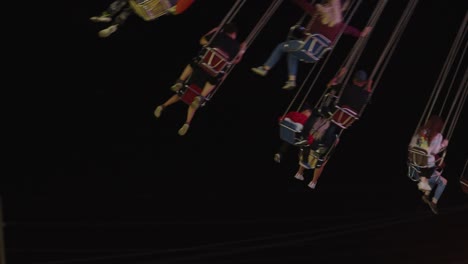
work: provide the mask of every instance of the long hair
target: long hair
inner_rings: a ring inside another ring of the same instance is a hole
[[[440,116],[436,115],[432,115],[424,125],[420,128],[419,133],[420,136],[426,136],[429,142],[431,142],[436,135],[440,133],[441,133],[442,130],[444,125],[444,121]]]

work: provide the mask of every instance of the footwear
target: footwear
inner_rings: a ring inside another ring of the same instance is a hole
[[[117,31],[118,27],[118,25],[113,25],[103,30],[99,31],[98,35],[100,36],[98,37],[104,38],[108,37],[113,33]]]
[[[429,204],[430,208],[431,209],[433,213],[437,215],[438,213],[438,208],[436,203],[433,203],[432,200]]]
[[[429,205],[430,205],[431,201],[429,196],[427,195],[423,195],[422,198],[423,202]]]
[[[164,111],[164,107],[165,106],[161,105],[157,107],[154,112],[155,117],[158,118],[161,116],[163,109]]]
[[[190,126],[188,123],[186,123],[179,129],[178,133],[181,137],[182,136],[186,134]]]
[[[198,109],[202,103],[203,99],[202,96],[196,96],[193,100],[191,104],[191,107],[195,108],[193,109]]]
[[[172,6],[172,7],[167,9],[168,13],[173,14],[171,15],[176,15],[176,5]]]
[[[302,174],[296,173],[296,175],[294,177],[299,180],[304,180],[304,178]]]
[[[260,67],[252,68],[251,69],[252,71],[257,74],[263,77],[267,75],[268,71],[269,70],[267,70],[262,66],[258,66]]]
[[[274,161],[278,163],[282,162],[281,161],[281,154],[280,153],[276,153],[274,156]]]
[[[312,169],[312,168],[309,164],[302,161],[300,163],[301,166],[307,169]]]
[[[295,88],[296,86],[296,84],[294,80],[289,80],[284,84],[285,85],[281,88],[285,90],[290,90]]]
[[[294,145],[299,146],[304,146],[308,145],[308,140],[300,140],[296,142],[295,141]]]
[[[310,189],[315,189],[316,185],[317,184],[311,181],[308,185],[308,187],[312,188]]]
[[[183,81],[179,80],[170,88],[173,92],[178,92],[181,88],[182,90],[183,85]]]
[[[422,191],[431,191],[432,189],[428,183],[424,181],[420,181],[418,184],[418,189]]]
[[[94,16],[90,18],[91,21],[96,22],[111,22],[112,20],[112,19],[109,15],[105,14],[100,15],[102,16]]]

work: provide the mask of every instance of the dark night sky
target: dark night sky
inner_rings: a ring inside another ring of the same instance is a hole
[[[21,263],[27,248],[42,241],[44,248],[55,248],[62,242],[64,247],[87,248],[73,244],[80,240],[112,245],[112,227],[97,234],[90,231],[90,224],[113,222],[115,227],[138,222],[178,221],[239,220],[227,229],[245,228],[243,233],[225,235],[225,240],[273,234],[260,219],[289,219],[296,224],[294,228],[278,227],[277,232],[294,232],[307,225],[304,219],[314,218],[315,232],[321,232],[328,225],[372,221],[391,226],[378,230],[385,242],[372,240],[374,230],[356,231],[364,246],[357,248],[350,237],[335,241],[331,235],[316,239],[317,260],[327,262],[327,257],[346,258],[352,249],[365,260],[380,262],[380,258],[390,253],[387,249],[408,235],[388,261],[416,263],[416,253],[410,250],[411,242],[433,250],[429,241],[440,242],[453,257],[468,234],[466,223],[467,195],[462,192],[458,181],[467,157],[466,128],[461,127],[468,111],[464,109],[447,154],[445,175],[449,182],[439,206],[443,214],[434,217],[420,199],[420,193],[406,175],[406,148],[440,72],[468,6],[465,0],[452,0],[450,5],[442,1],[420,0],[362,118],[344,133],[315,190],[292,178],[297,170],[297,152],[293,149],[280,165],[273,161],[273,155],[281,143],[277,119],[286,109],[296,92],[280,89],[287,77],[284,58],[264,79],[254,74],[249,69],[262,64],[277,43],[284,40],[290,26],[299,20],[302,10],[285,0],[249,48],[240,64],[236,66],[210,102],[198,112],[187,135],[181,137],[176,133],[185,120],[186,104],[180,103],[166,109],[160,119],[153,118],[153,109],[173,94],[169,89],[191,58],[199,51],[199,37],[219,24],[235,1],[228,0],[199,0],[183,14],[146,22],[133,15],[119,31],[106,39],[97,38],[97,32],[104,26],[88,21],[89,17],[100,13],[108,5],[107,1],[77,1],[65,19],[57,19],[60,26],[50,46],[62,49],[43,49],[53,68],[39,80],[47,85],[32,99],[35,113],[23,122],[33,134],[28,136],[15,177],[3,177],[3,193],[4,221],[14,223],[5,229],[8,264]],[[220,240],[226,231],[218,221],[219,237],[209,237],[204,225],[200,234],[184,225],[170,227],[173,239],[153,225],[137,227],[145,236],[137,236],[134,229],[125,226],[124,247],[153,248],[181,248]],[[407,1],[390,0],[372,34],[358,67],[372,70]],[[325,84],[337,71],[354,39],[344,36],[312,90],[310,100],[315,103]],[[240,39],[245,38],[271,1],[250,0],[234,19],[240,29]],[[39,253],[33,250],[31,257],[37,261],[78,259],[86,254]],[[362,29],[375,1],[364,1],[363,7],[350,24]],[[246,263],[277,263],[255,250],[252,256],[238,258]],[[461,255],[453,258],[425,258],[423,263],[446,263],[463,259]],[[420,219],[441,241],[417,230]],[[312,65],[301,64],[298,79],[303,79]],[[245,219],[261,222],[255,226],[245,227],[238,223]],[[277,259],[292,263],[296,260],[280,254]],[[52,242],[48,244],[39,238],[47,234]],[[54,222],[66,223],[62,229],[52,226]],[[181,263],[210,263],[201,259]],[[152,236],[159,242],[143,243]],[[215,263],[232,263],[221,257]],[[344,248],[334,255],[330,248]],[[301,252],[303,259],[315,256]],[[404,233],[408,228],[415,234]]]

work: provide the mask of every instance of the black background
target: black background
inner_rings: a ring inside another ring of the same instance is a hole
[[[309,261],[320,263],[337,263],[342,260],[382,263],[467,263],[467,195],[462,192],[458,181],[466,161],[466,109],[461,115],[446,156],[447,167],[443,173],[449,182],[439,203],[440,215],[435,216],[421,200],[415,184],[406,175],[406,149],[440,73],[467,8],[466,1],[421,1],[416,8],[362,118],[342,135],[339,146],[327,165],[315,191],[305,186],[313,172],[307,171],[305,183],[293,178],[297,168],[297,150],[292,149],[279,165],[273,161],[273,155],[281,143],[277,119],[287,108],[296,93],[280,89],[287,77],[284,58],[265,78],[253,74],[249,68],[261,65],[278,42],[284,40],[291,24],[297,23],[303,12],[288,1],[284,1],[249,47],[242,61],[232,71],[210,102],[197,113],[187,134],[182,137],[176,133],[185,120],[186,104],[179,103],[165,110],[158,120],[153,115],[154,109],[173,94],[169,89],[187,63],[199,50],[198,38],[221,22],[235,1],[199,0],[180,16],[165,16],[147,23],[136,16],[130,17],[121,29],[106,39],[98,38],[97,33],[104,25],[91,23],[88,18],[98,14],[110,4],[105,1],[78,1],[71,6],[55,5],[43,14],[49,25],[30,31],[32,53],[22,71],[32,71],[18,79],[17,83],[33,80],[38,86],[18,90],[20,102],[12,109],[16,140],[10,141],[15,147],[8,156],[14,158],[14,169],[2,177],[2,198],[6,259],[8,264],[19,263],[294,263]],[[387,5],[369,40],[358,66],[371,72],[408,1],[392,1]],[[311,92],[310,101],[315,102],[323,91],[324,84],[336,73],[354,42],[353,38],[343,36]],[[239,39],[244,39],[263,14],[270,1],[250,0],[234,19],[240,29]],[[360,29],[364,26],[376,1],[366,1],[350,23]],[[311,65],[301,64],[298,78],[303,81]]]

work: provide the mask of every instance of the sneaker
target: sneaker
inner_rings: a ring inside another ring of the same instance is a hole
[[[104,38],[108,37],[113,33],[117,31],[118,27],[118,25],[113,25],[103,30],[99,31],[98,35],[100,36],[98,37]]]
[[[302,181],[303,179],[304,181],[304,178],[302,174],[296,173],[296,175],[294,177],[297,179]]]
[[[430,208],[431,209],[433,213],[437,215],[438,213],[438,208],[436,203],[433,203],[432,200],[429,204]]]
[[[165,106],[161,105],[157,107],[154,112],[155,117],[158,118],[161,116],[163,109],[164,111],[164,107]]]
[[[193,100],[191,104],[191,107],[195,108],[193,109],[198,109],[202,103],[203,99],[202,96],[196,96]]]
[[[276,153],[274,156],[274,161],[278,163],[282,162],[281,161],[281,154],[280,153]]]
[[[174,92],[178,92],[181,88],[182,90],[183,84],[183,82],[182,81],[177,81],[170,89]]]
[[[296,142],[295,141],[294,145],[299,146],[304,146],[308,145],[308,140],[300,140]]]
[[[309,164],[302,161],[300,162],[300,166],[301,166],[307,169],[312,169],[312,168]]]
[[[94,16],[89,19],[93,22],[111,22],[112,20],[112,18],[108,15],[104,14],[100,16]]]
[[[260,67],[252,68],[251,69],[252,71],[257,74],[263,77],[267,75],[268,71],[262,66],[258,66]]]
[[[291,90],[295,88],[296,86],[296,82],[292,80],[288,80],[284,85],[282,88],[282,89],[287,90]]]
[[[168,13],[173,14],[171,15],[176,15],[176,5],[173,6],[167,9]]]
[[[310,189],[315,189],[316,185],[317,184],[311,181],[308,185],[308,187],[312,188]]]
[[[423,195],[422,198],[423,202],[429,205],[430,205],[431,201],[429,196],[427,195]]]
[[[190,126],[188,123],[186,123],[179,129],[178,133],[181,137],[182,136],[186,134]]]
[[[422,191],[431,191],[432,189],[428,183],[423,181],[420,181],[418,184],[418,189]]]

